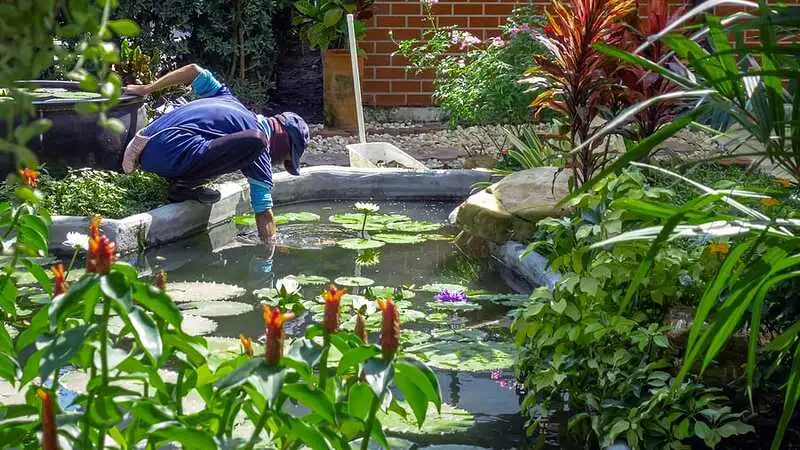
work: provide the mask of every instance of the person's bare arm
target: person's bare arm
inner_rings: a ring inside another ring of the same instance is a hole
[[[262,241],[269,242],[273,241],[276,235],[276,226],[273,215],[271,210],[267,210],[263,212],[255,214],[257,228],[259,236]]]
[[[185,86],[190,85],[195,78],[200,72],[200,67],[195,64],[189,64],[166,74],[158,79],[154,82],[146,85],[129,85],[125,87],[125,92],[130,94],[142,96],[176,85]]]

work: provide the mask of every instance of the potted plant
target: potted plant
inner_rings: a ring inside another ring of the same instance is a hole
[[[324,114],[325,125],[350,130],[357,128],[356,109],[352,71],[348,48],[348,34],[346,18],[347,14],[353,14],[355,18],[355,31],[357,39],[367,30],[364,21],[372,17],[371,8],[375,0],[300,0],[294,3],[297,14],[292,23],[298,27],[301,37],[312,48],[319,48],[322,53],[323,69]],[[363,76],[363,57],[359,54],[359,73]]]

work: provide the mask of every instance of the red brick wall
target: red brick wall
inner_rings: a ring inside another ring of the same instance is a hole
[[[374,16],[367,24],[368,30],[361,43],[367,54],[363,84],[363,103],[370,106],[426,106],[431,104],[433,74],[416,75],[405,71],[406,59],[391,54],[397,49],[390,36],[390,30],[395,41],[419,37],[426,24],[420,0],[376,0],[374,7]],[[500,33],[498,26],[505,23],[515,5],[526,5],[529,1],[499,0],[442,0],[433,6],[433,12],[442,26],[456,25],[483,40]],[[646,19],[648,0],[638,0],[640,18]],[[695,3],[690,0],[668,0],[671,6]],[[533,0],[533,5],[546,6],[552,0]],[[798,0],[789,0],[785,3],[798,3]],[[730,13],[729,9],[716,13]]]

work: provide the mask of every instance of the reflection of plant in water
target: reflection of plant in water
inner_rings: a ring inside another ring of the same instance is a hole
[[[440,272],[443,277],[456,280],[461,284],[467,285],[478,279],[481,272],[483,272],[485,263],[477,260],[463,253],[459,252],[449,259],[444,262],[440,267]]]
[[[359,266],[364,266],[366,267],[379,265],[380,261],[381,253],[378,249],[367,249],[362,251],[356,256],[355,260],[355,264]]]

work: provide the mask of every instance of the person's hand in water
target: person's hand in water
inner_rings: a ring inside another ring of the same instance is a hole
[[[260,239],[267,244],[273,244],[273,252],[274,250],[274,246],[277,236],[277,228],[275,223],[273,214],[271,210],[268,210],[261,213],[257,213],[255,216],[258,233]]]

